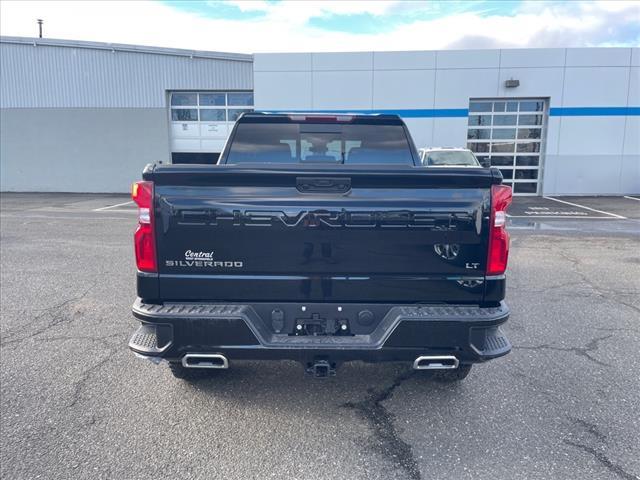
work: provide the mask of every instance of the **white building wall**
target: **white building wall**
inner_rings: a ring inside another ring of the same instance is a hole
[[[44,39],[0,37],[0,191],[127,192],[132,182],[140,178],[141,170],[147,162],[170,161],[171,153],[169,138],[170,124],[166,93],[171,90],[252,90],[252,56],[244,55]]]
[[[542,191],[544,195],[575,194],[619,194],[640,193],[640,49],[616,48],[580,48],[576,49],[529,49],[395,52],[254,54],[254,89],[256,110],[355,111],[396,111],[404,117],[418,146],[439,145],[455,146],[466,145],[467,113],[470,98],[531,97],[547,99],[550,109],[548,124]],[[505,88],[504,81],[512,78],[521,80],[518,88]]]
[[[0,108],[166,108],[166,90],[196,90],[206,88],[214,90],[250,90],[252,86],[252,57],[248,55],[180,50],[89,42],[13,37],[0,37],[0,69],[2,76],[0,87]]]

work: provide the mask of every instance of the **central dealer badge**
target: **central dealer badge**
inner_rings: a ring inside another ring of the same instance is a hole
[[[243,268],[243,262],[239,261],[219,260],[214,258],[214,251],[205,252],[188,250],[184,254],[184,260],[165,260],[165,267],[207,268]]]

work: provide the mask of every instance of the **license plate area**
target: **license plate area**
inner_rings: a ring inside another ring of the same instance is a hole
[[[308,318],[296,318],[295,323],[295,328],[291,335],[300,336],[346,336],[351,335],[349,327],[349,322],[348,318],[324,318],[318,313],[312,313]]]

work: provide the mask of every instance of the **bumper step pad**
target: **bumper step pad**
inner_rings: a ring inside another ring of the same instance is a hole
[[[133,334],[129,342],[129,348],[139,353],[154,354],[160,354],[167,350],[171,345],[171,325],[152,325],[142,324]]]
[[[493,358],[501,356],[510,351],[512,347],[510,342],[499,326],[480,329],[471,328],[470,343],[472,348],[480,355],[485,358]]]

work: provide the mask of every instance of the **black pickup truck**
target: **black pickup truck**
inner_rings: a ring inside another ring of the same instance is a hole
[[[141,323],[128,345],[138,355],[158,362],[164,358],[178,378],[190,378],[206,369],[228,368],[234,360],[297,360],[309,374],[321,377],[335,374],[336,367],[347,360],[404,362],[445,381],[465,378],[473,364],[506,355],[512,347],[500,327],[510,316],[504,300],[509,237],[505,229],[506,213],[512,194],[496,168],[421,168],[416,148],[404,123],[395,115],[333,115],[244,113],[233,129],[217,165],[148,165],[143,172],[143,180],[133,185],[133,199],[139,207],[139,221],[134,240],[137,266],[137,296],[132,313]]]

